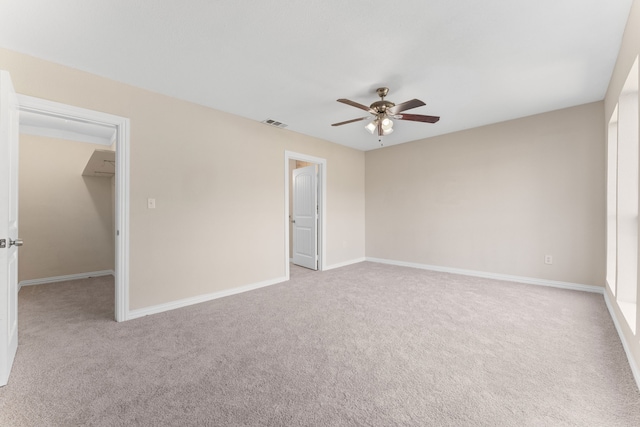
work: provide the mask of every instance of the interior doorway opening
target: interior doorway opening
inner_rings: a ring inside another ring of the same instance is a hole
[[[20,117],[20,132],[36,135],[87,142],[107,146],[104,151],[114,151],[113,162],[113,198],[114,210],[112,232],[114,243],[115,321],[127,321],[129,310],[129,231],[129,120],[125,118],[82,108],[18,94]],[[107,167],[112,158],[99,162]]]
[[[306,167],[311,167],[315,168],[316,174],[316,182],[308,185],[314,186],[315,193],[317,197],[316,208],[317,217],[315,234],[317,243],[317,246],[312,249],[317,249],[317,271],[325,270],[326,255],[326,159],[316,157],[289,151],[285,151],[285,252],[284,256],[285,262],[285,270],[286,280],[290,279],[291,266],[296,248],[296,242],[294,239],[296,217],[294,211],[294,172],[296,169],[301,170]],[[302,237],[301,241],[306,241],[306,236]]]
[[[79,139],[56,138],[45,135],[52,128],[39,128],[34,132],[26,126],[22,126],[19,138],[19,225],[21,238],[29,243],[21,248],[18,269],[19,287],[103,276],[114,276],[115,270],[115,144],[108,146],[104,144]],[[113,310],[114,300],[104,302]]]

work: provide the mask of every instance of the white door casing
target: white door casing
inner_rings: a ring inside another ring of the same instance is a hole
[[[18,248],[10,243],[18,239],[18,148],[19,126],[18,101],[8,72],[0,70],[0,241],[4,239],[4,244],[0,244],[0,386],[6,385],[10,374],[18,343],[18,321],[17,317],[18,285],[17,275],[18,261]]]
[[[116,233],[115,240],[115,317],[118,322],[129,320],[129,306],[129,152],[130,126],[129,119],[106,113],[24,95],[17,94],[20,111],[39,114],[81,122],[90,123],[106,126],[111,126],[115,128],[116,162],[115,185],[116,183],[115,218]]]
[[[317,174],[315,165],[305,167],[293,170],[293,263],[310,269],[317,270],[318,247],[317,242],[317,232],[318,228],[317,223],[318,214],[317,193]]]

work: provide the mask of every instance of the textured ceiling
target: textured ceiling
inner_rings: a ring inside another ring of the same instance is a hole
[[[428,104],[407,112],[442,116],[437,124],[397,121],[394,133],[383,139],[386,146],[600,100],[606,92],[632,0],[461,0],[407,0],[394,2],[378,0],[321,1],[267,0],[248,2],[233,0],[18,0],[0,0],[0,46],[86,71],[126,83],[260,121],[270,118],[287,124],[287,129],[363,150],[379,148],[378,138],[364,131],[365,121],[332,128],[329,124],[367,115],[362,111],[335,101],[342,97],[367,105],[378,99],[374,90],[381,85],[391,88],[387,99],[398,103],[417,97]]]

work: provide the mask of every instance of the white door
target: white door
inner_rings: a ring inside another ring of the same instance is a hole
[[[17,303],[18,299],[17,274],[18,252],[17,248],[21,243],[18,238],[18,146],[19,123],[18,114],[18,101],[8,72],[0,70],[0,386],[6,386],[17,349],[18,335]]]
[[[318,252],[317,247],[317,181],[316,166],[314,165],[293,170],[293,263],[310,269],[317,270],[317,256]]]

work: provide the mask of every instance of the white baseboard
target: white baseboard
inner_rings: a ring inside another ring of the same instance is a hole
[[[358,263],[363,262],[367,259],[363,257],[352,260],[336,264],[333,264],[324,268],[324,271],[330,270]]]
[[[478,277],[528,284],[582,291],[603,294],[604,294],[604,287],[566,282],[549,280],[534,278],[493,273],[471,270],[453,268],[422,264],[399,261],[367,257],[365,261],[416,268],[435,271]]]
[[[616,315],[607,292],[605,292],[604,297],[607,308],[612,319],[616,329],[621,341],[628,361],[634,378],[637,386],[640,391],[640,371],[629,348],[629,344],[626,339]]]
[[[32,279],[20,281],[18,285],[19,290],[23,286],[41,285],[42,284],[58,282],[81,279],[84,279],[92,277],[98,277],[110,275],[115,275],[114,270],[102,270],[98,271],[66,275],[49,277],[37,279]]]
[[[129,311],[126,320],[130,320],[146,316],[176,309],[204,302],[253,290],[277,284],[286,281],[285,277],[278,278],[269,280],[221,291],[174,301],[166,303]]]

